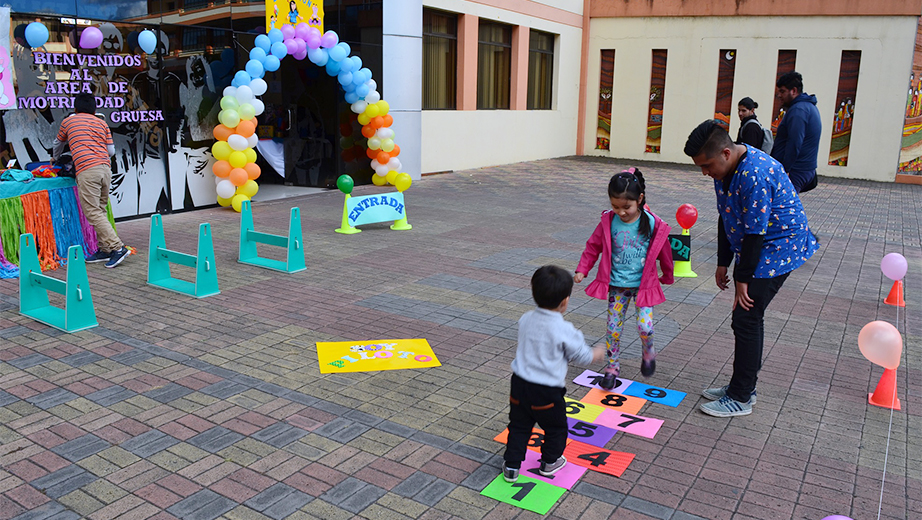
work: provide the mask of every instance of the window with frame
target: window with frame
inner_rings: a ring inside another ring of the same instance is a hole
[[[424,7],[423,11],[422,68],[422,110],[456,109],[457,101],[457,15]]]
[[[481,20],[479,27],[477,109],[510,109],[512,33],[512,27],[508,25]]]
[[[527,110],[552,110],[553,76],[553,69],[556,35],[540,31],[530,30],[529,43]]]

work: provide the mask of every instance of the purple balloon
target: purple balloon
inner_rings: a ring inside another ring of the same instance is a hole
[[[894,281],[901,280],[905,277],[908,267],[906,259],[900,253],[889,253],[881,260],[881,270],[886,277]]]
[[[96,27],[92,26],[85,28],[81,34],[79,45],[81,48],[90,49],[99,47],[103,40],[103,33]]]
[[[824,518],[821,520],[852,520],[851,518],[841,515],[832,515]]]
[[[299,51],[294,54],[294,58],[299,61],[304,59],[307,55],[307,51],[306,46],[303,50]]]
[[[339,43],[339,39],[337,34],[333,31],[326,31],[321,38],[321,47],[328,49],[335,47]]]
[[[295,28],[288,24],[282,26],[281,30],[284,40],[292,39],[295,35]]]
[[[295,36],[305,41],[310,33],[310,26],[304,22],[299,22],[295,27]]]
[[[306,40],[306,42],[308,49],[318,49],[321,45],[321,37],[314,34],[310,34]]]
[[[283,42],[287,50],[287,53],[293,55],[298,50],[298,46],[294,39],[287,39]]]
[[[298,37],[294,37],[293,40],[297,46],[296,51],[292,54],[296,54],[302,51],[304,51],[306,57],[306,53],[307,47],[306,43],[302,38]]]

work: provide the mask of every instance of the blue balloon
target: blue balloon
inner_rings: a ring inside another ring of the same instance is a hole
[[[346,92],[345,95],[345,101],[350,104],[354,103],[360,99],[358,95],[354,92]]]
[[[359,70],[353,72],[353,84],[356,86],[360,85],[366,82],[367,80],[363,71]]]
[[[349,59],[340,60],[340,70],[344,72],[351,72],[359,70],[354,68],[354,63]]]
[[[253,78],[259,78],[263,77],[264,73],[264,68],[263,64],[259,61],[255,59],[250,59],[247,63],[245,67],[245,71]]]
[[[262,34],[255,37],[255,45],[260,48],[267,54],[270,50],[271,46],[271,42],[268,36]]]
[[[320,48],[314,49],[308,49],[308,57],[311,62],[319,66],[325,66],[329,60],[327,50]]]
[[[234,78],[240,85],[237,86],[247,85],[251,82],[252,78],[246,71],[241,70],[235,74]]]
[[[339,62],[330,59],[326,65],[326,70],[329,76],[337,76],[340,71]]]
[[[369,68],[365,67],[364,67],[360,69],[362,71],[366,78],[366,82],[372,79],[372,72]]]
[[[347,92],[354,92],[356,85],[353,83],[348,83],[350,84],[343,85],[343,89]]]
[[[25,28],[25,38],[30,47],[35,48],[43,46],[48,40],[49,36],[49,32],[46,26],[39,22],[32,22]]]
[[[145,52],[149,54],[153,53],[156,49],[157,45],[157,38],[153,31],[149,30],[143,30],[138,37],[138,44],[141,49]]]
[[[348,56],[348,52],[339,44],[338,45],[330,49],[329,48],[329,53],[330,59],[339,62],[343,61]]]
[[[268,37],[271,43],[274,44],[283,41],[284,37],[282,31],[276,28],[272,28],[268,33]]]
[[[256,60],[262,63],[265,59],[267,55],[266,51],[259,47],[254,47],[249,54],[249,58],[252,60]]]
[[[273,55],[268,55],[265,60],[263,65],[265,70],[271,72],[278,70],[280,66],[280,62],[279,58]]]
[[[351,54],[351,48],[349,44],[345,42],[341,41],[337,44],[337,47],[341,47],[345,52],[345,55],[348,56]]]
[[[355,92],[359,97],[363,98],[369,93],[369,89],[368,85],[364,84],[356,86],[355,91]]]
[[[351,56],[350,59],[354,64],[354,70],[358,70],[362,69],[363,63],[360,57],[356,56]]]
[[[280,42],[274,42],[271,47],[271,54],[276,57],[280,59],[285,57],[288,53],[287,48],[283,42],[279,41]]]
[[[231,84],[232,86],[237,87],[241,86],[237,78],[236,77],[232,79]]]
[[[352,83],[352,72],[343,72],[341,71],[338,76],[338,80],[340,85],[344,86]]]

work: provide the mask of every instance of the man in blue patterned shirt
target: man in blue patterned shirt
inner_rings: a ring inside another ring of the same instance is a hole
[[[734,278],[735,292],[732,317],[732,327],[735,337],[733,374],[728,385],[703,391],[703,397],[714,401],[700,405],[705,414],[721,417],[749,415],[756,400],[756,380],[761,366],[764,334],[763,319],[765,310],[790,273],[802,265],[815,253],[819,246],[809,227],[799,196],[781,164],[760,150],[747,145],[735,144],[726,131],[714,120],[702,122],[690,135],[683,150],[703,172],[714,180],[718,211],[718,266],[715,273],[716,283],[722,291],[729,287],[727,269],[735,256]]]

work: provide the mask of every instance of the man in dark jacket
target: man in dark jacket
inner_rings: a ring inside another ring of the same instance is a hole
[[[818,148],[822,126],[819,112],[816,106],[816,96],[803,93],[802,75],[796,72],[790,72],[781,76],[776,83],[776,97],[781,100],[785,109],[784,115],[778,128],[771,156],[783,165],[794,187],[798,193],[806,192],[815,187],[817,182],[816,175]]]

